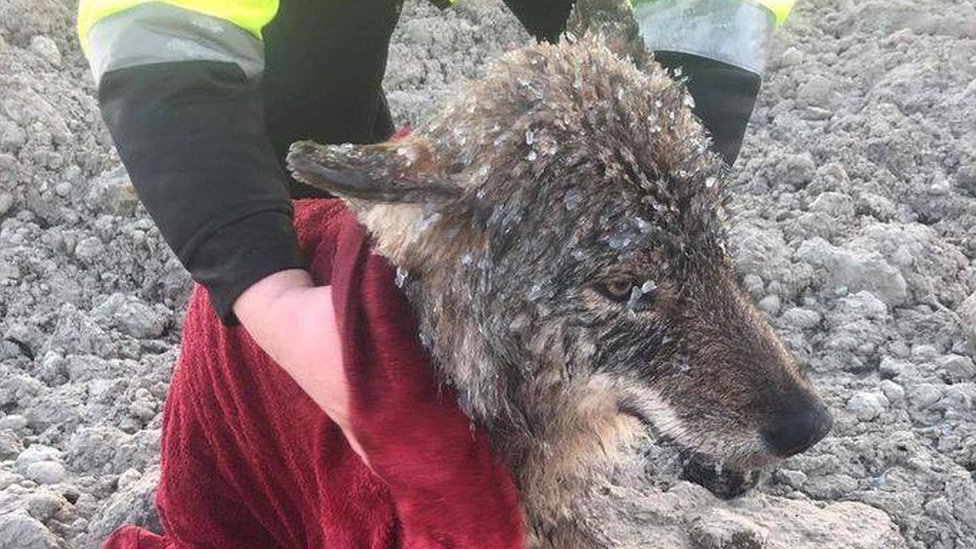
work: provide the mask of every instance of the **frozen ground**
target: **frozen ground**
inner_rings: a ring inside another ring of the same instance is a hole
[[[704,547],[976,547],[976,273],[972,266],[976,251],[976,3],[950,0],[804,1],[781,32],[745,148],[734,173],[733,244],[748,289],[801,357],[834,411],[837,424],[829,437],[808,453],[784,463],[757,493],[733,504],[718,504],[696,487],[679,482],[669,493],[648,498],[607,535],[636,545],[642,539]],[[156,471],[160,412],[175,352],[189,283],[136,201],[100,124],[88,72],[72,36],[72,0],[0,0],[0,549],[90,547],[123,520],[155,524],[149,501]],[[495,0],[469,0],[445,14],[411,0],[396,34],[387,84],[392,105],[401,123],[421,120],[464,78],[478,76],[485,61],[527,39]],[[624,476],[601,497],[613,498],[631,489]]]

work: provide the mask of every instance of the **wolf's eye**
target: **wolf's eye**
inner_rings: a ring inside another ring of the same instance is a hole
[[[654,282],[649,280],[642,283],[627,279],[618,279],[596,284],[595,289],[605,298],[616,303],[624,305],[636,311],[645,310],[653,304],[657,288]]]
[[[629,280],[620,279],[598,284],[596,288],[601,295],[610,300],[620,303],[625,303],[630,299],[632,291],[634,287],[633,283]]]

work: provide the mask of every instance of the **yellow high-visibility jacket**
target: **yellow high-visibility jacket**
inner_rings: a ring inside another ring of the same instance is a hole
[[[220,28],[214,22],[229,24],[245,32],[256,40],[260,40],[263,27],[274,19],[279,7],[279,0],[79,0],[77,31],[83,49],[89,57],[96,80],[107,70],[135,64],[174,61],[179,59],[194,60],[202,59],[235,60],[249,73],[255,70],[252,55],[255,45],[245,46],[239,35],[231,37],[226,47],[229,51],[219,52],[220,48],[200,48],[186,47],[179,53],[169,51],[163,39],[179,39],[181,34],[175,19],[182,17],[183,30],[187,39],[208,42],[214,41],[214,32],[207,34],[205,30],[209,25],[211,31]],[[796,0],[734,0],[730,3],[761,7],[776,26],[783,22],[793,7]],[[627,0],[639,4],[720,4],[730,0]],[[161,36],[153,37],[150,31],[140,37],[139,32],[124,32],[128,24],[140,24],[147,32],[154,25],[166,27]],[[138,17],[124,15],[136,7],[145,12]],[[97,27],[112,27],[111,31],[92,33]],[[139,55],[124,54],[118,50],[139,50]],[[453,4],[459,0],[442,0],[443,4]],[[235,34],[224,29],[219,33]],[[112,25],[112,19],[121,19]]]

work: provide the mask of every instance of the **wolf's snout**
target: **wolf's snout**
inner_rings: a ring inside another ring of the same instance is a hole
[[[810,448],[824,437],[831,430],[833,419],[830,413],[822,402],[817,402],[799,412],[778,416],[763,433],[763,438],[772,453],[780,457],[789,457],[800,453]]]

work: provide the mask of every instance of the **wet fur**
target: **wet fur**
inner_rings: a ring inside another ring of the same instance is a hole
[[[585,38],[526,48],[505,56],[484,80],[471,84],[436,120],[403,141],[354,149],[297,144],[291,157],[331,167],[330,177],[299,169],[296,175],[345,197],[376,238],[376,250],[399,266],[428,347],[445,381],[458,389],[463,408],[487,430],[516,475],[533,546],[596,547],[599,535],[577,520],[577,502],[648,428],[626,408],[651,421],[660,436],[744,470],[776,461],[764,451],[758,433],[786,397],[816,399],[792,358],[739,287],[724,245],[722,169],[699,122],[692,115],[686,90],[650,60],[642,70],[614,54],[600,38]],[[596,289],[619,279],[655,283],[653,307],[638,311],[610,302]]]

